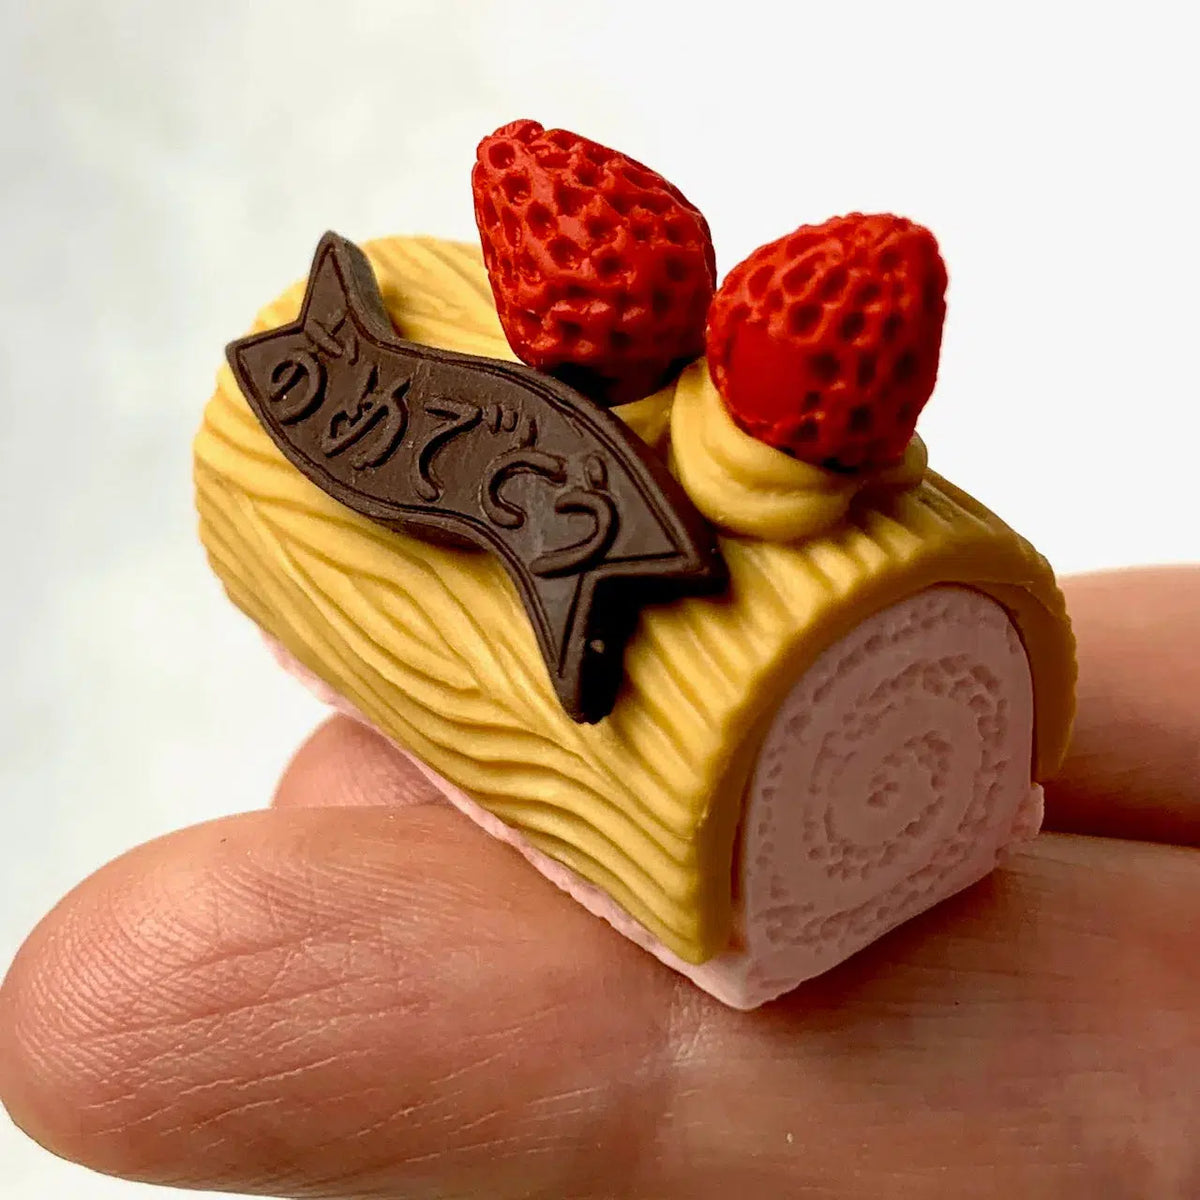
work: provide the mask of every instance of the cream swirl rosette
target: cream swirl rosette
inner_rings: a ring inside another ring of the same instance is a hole
[[[912,489],[924,477],[928,457],[923,441],[914,434],[901,461],[895,465],[852,473],[835,471],[802,461],[743,432],[733,421],[711,379],[705,359],[699,359],[685,370],[677,384],[670,425],[672,468],[697,508],[713,523],[731,533],[784,542],[820,535],[840,523],[859,494]]]

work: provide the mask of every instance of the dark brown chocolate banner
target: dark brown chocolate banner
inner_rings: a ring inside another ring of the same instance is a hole
[[[500,559],[522,598],[560,702],[575,721],[597,721],[610,712],[622,679],[623,650],[642,605],[721,590],[727,577],[711,530],[659,459],[617,418],[567,385],[522,365],[441,350],[399,339],[393,330],[369,262],[354,244],[330,232],[318,245],[299,320],[231,343],[226,355],[246,399],[282,453],[315,484],[344,505],[384,526],[424,539],[487,550]]]

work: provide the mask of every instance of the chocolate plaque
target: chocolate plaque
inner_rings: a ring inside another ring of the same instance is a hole
[[[713,532],[655,454],[617,418],[567,385],[520,364],[446,351],[403,340],[394,332],[369,262],[353,243],[328,232],[317,248],[300,317],[293,323],[230,343],[226,354],[243,394],[282,453],[315,484],[341,503],[380,524],[415,537],[489,551],[502,562],[522,599],[563,709],[576,721],[595,722],[611,712],[623,675],[623,650],[643,605],[722,590],[727,578]]]

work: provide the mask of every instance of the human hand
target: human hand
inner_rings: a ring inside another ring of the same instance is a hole
[[[16,1122],[53,1151],[103,1171],[149,1181],[278,1196],[548,1198],[867,1197],[1194,1197],[1200,1194],[1200,955],[1200,568],[1119,572],[1066,583],[1080,646],[1079,716],[1071,757],[1046,796],[1051,833],[982,883],[922,916],[783,1000],[750,1014],[725,1009],[611,931],[446,805],[406,761],[375,734],[336,717],[297,753],[270,808],[171,834],[109,864],[68,896],[29,937],[0,991],[0,1094]]]

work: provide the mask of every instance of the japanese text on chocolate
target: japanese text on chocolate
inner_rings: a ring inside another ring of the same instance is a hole
[[[642,605],[720,590],[726,575],[711,532],[661,463],[617,418],[559,381],[517,364],[445,351],[402,340],[392,329],[369,263],[357,246],[328,233],[318,247],[298,321],[230,344],[227,357],[247,401],[283,454],[312,481],[344,505],[383,525],[417,537],[490,551],[502,561],[523,602],[560,701],[574,720],[595,721],[611,711],[622,677],[623,649]]]

